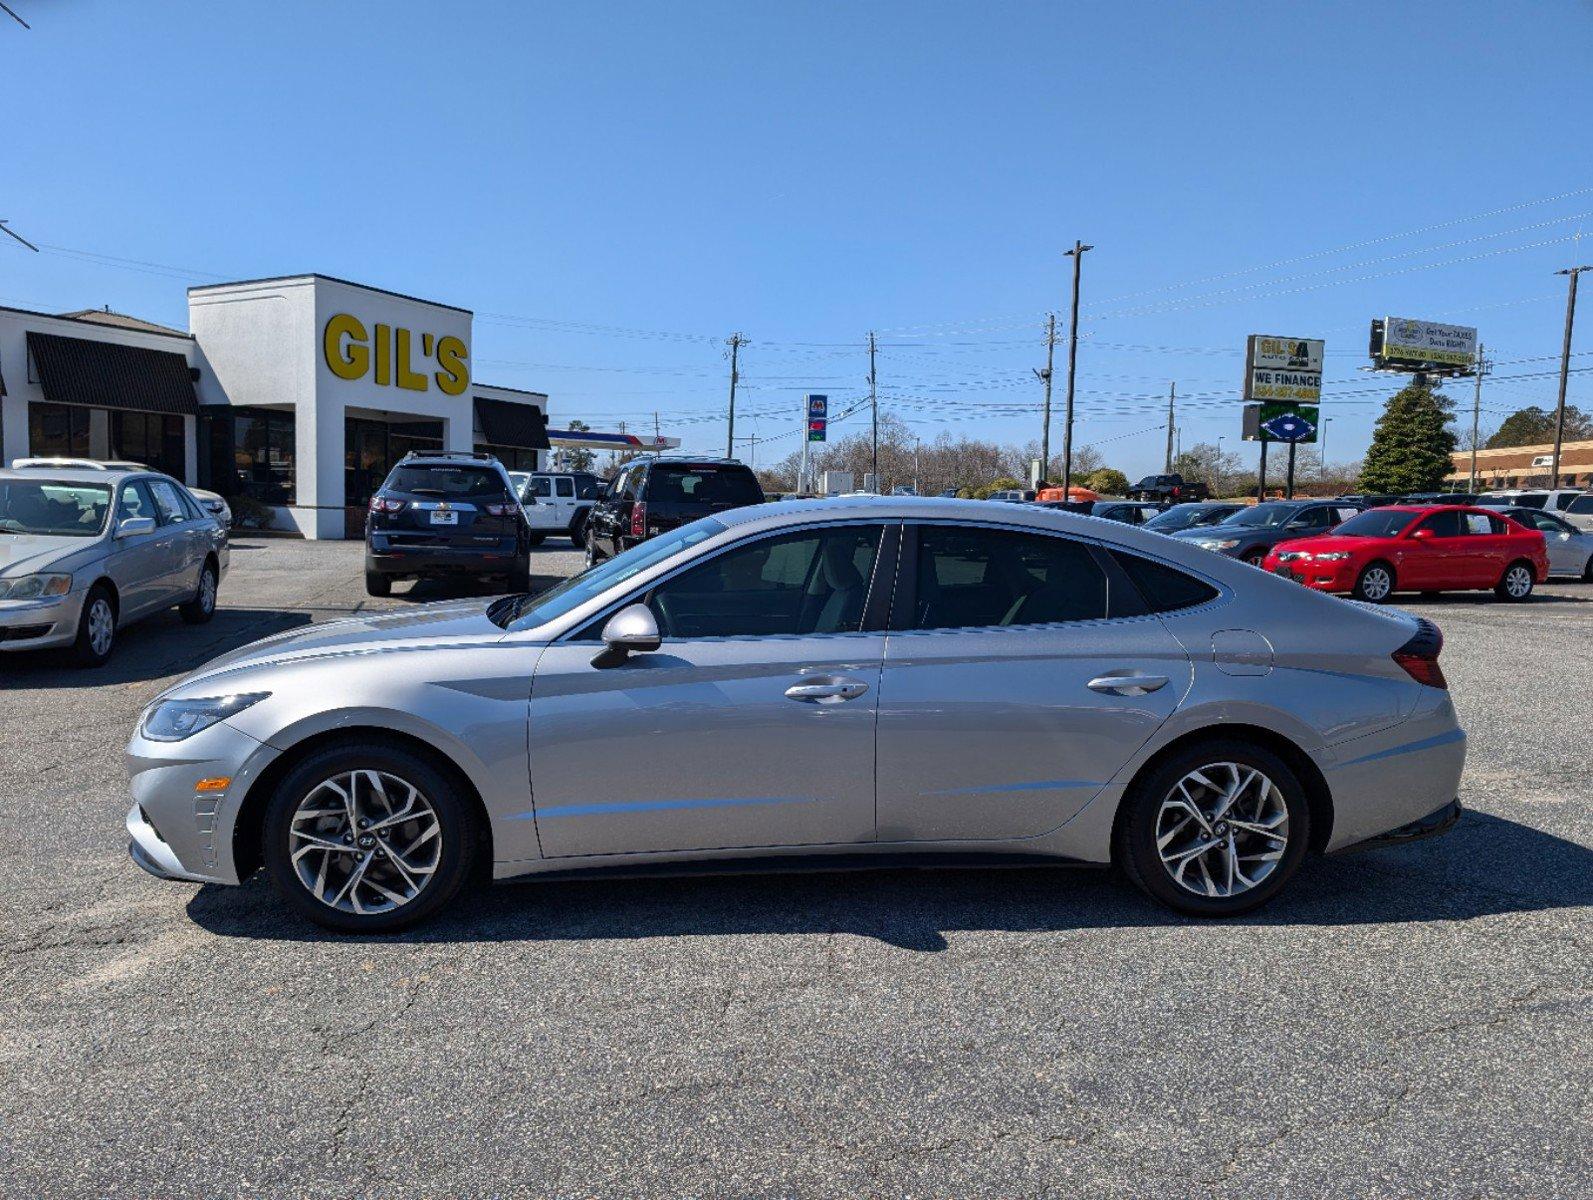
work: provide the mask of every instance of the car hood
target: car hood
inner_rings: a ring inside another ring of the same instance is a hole
[[[1329,534],[1306,538],[1299,538],[1283,541],[1273,548],[1275,552],[1306,551],[1316,555],[1324,553],[1346,551],[1352,553],[1359,550],[1364,550],[1382,540],[1362,537],[1340,537]]]
[[[24,534],[0,534],[0,577],[15,577],[53,569],[72,569],[69,562],[82,552],[95,550],[100,544],[97,538]]]
[[[1178,531],[1167,536],[1190,541],[1213,539],[1226,539],[1231,538],[1246,539],[1264,531],[1249,527],[1227,527],[1220,525],[1212,525]]]
[[[172,691],[220,675],[318,657],[416,650],[500,640],[506,632],[486,616],[489,600],[475,599],[431,604],[392,613],[380,613],[299,627],[249,644],[214,658],[173,686]]]

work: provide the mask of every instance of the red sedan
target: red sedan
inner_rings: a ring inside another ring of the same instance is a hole
[[[1544,536],[1486,509],[1463,506],[1401,506],[1371,509],[1348,520],[1326,535],[1280,543],[1264,558],[1264,568],[1318,590],[1347,594],[1373,603],[1386,601],[1395,591],[1435,592],[1492,588],[1501,599],[1520,601],[1530,597],[1535,583],[1545,579],[1549,570]]]

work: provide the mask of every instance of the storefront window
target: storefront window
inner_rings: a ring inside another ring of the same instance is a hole
[[[112,411],[110,415],[111,459],[136,461],[180,480],[185,478],[185,442],[183,417],[177,415],[127,411]]]
[[[488,453],[499,459],[506,469],[513,471],[534,471],[538,469],[538,451],[533,449],[485,444],[476,444],[473,449],[479,453]]]
[[[88,408],[50,403],[30,403],[29,408],[29,455],[35,457],[72,457],[85,458],[91,455],[89,432],[90,413]]]
[[[295,502],[295,426],[293,413],[241,408],[213,416],[209,440],[212,458],[211,485],[226,495],[244,496],[270,505],[289,505]],[[226,469],[230,443],[230,472]]]
[[[425,453],[443,450],[443,422],[433,420],[390,422],[364,418],[347,417],[345,423],[345,506],[364,507],[400,458],[410,452]]]

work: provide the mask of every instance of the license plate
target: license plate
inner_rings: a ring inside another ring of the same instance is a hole
[[[430,514],[430,524],[435,525],[458,525],[458,513],[454,511],[434,510]]]

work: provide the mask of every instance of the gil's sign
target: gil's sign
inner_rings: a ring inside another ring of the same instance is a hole
[[[1320,400],[1324,347],[1324,340],[1262,335],[1252,335],[1248,338],[1243,399],[1247,401],[1290,401],[1298,403],[1315,403]]]

